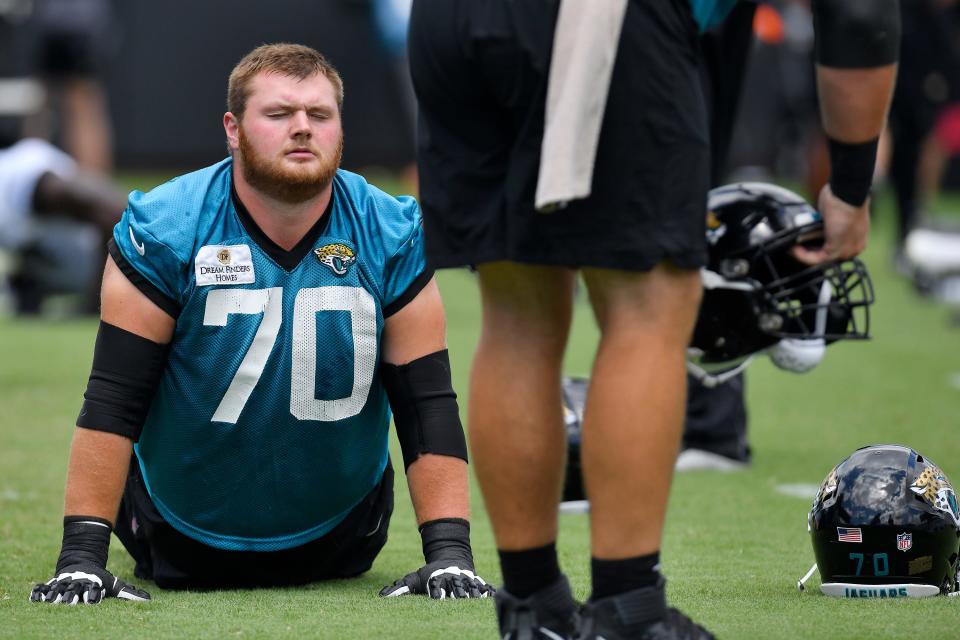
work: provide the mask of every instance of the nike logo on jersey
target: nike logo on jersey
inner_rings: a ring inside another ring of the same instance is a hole
[[[137,252],[141,256],[145,256],[145,245],[142,243],[138,243],[135,238],[132,227],[128,226],[129,234],[132,243]]]

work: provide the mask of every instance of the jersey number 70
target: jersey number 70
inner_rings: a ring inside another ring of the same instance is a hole
[[[377,347],[376,308],[373,297],[363,287],[325,286],[299,289],[294,303],[293,322],[290,413],[299,420],[336,421],[359,414],[366,403],[375,370]],[[283,287],[275,287],[267,289],[218,289],[210,291],[206,300],[204,326],[226,326],[231,314],[263,314],[263,318],[252,342],[211,421],[236,423],[244,407],[261,376],[280,331],[283,311]],[[354,353],[353,385],[351,394],[347,397],[331,400],[319,400],[314,397],[316,366],[316,318],[319,311],[349,311]]]

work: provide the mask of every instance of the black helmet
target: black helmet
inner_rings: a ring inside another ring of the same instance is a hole
[[[707,374],[741,369],[753,354],[766,350],[777,365],[795,371],[807,371],[820,361],[826,344],[843,338],[865,339],[869,334],[869,305],[874,301],[872,284],[864,263],[857,259],[833,261],[811,267],[794,259],[789,250],[796,245],[823,243],[823,223],[820,214],[799,195],[775,185],[763,183],[737,183],[710,190],[707,223],[708,265],[703,271],[704,294],[690,349],[691,372],[697,375],[697,366]]]
[[[827,476],[820,488],[808,517],[808,527],[821,579],[821,591],[826,595],[842,597],[922,597],[958,591],[958,554],[960,550],[960,511],[954,489],[939,467],[913,449],[898,445],[875,445],[859,449],[837,465]]]

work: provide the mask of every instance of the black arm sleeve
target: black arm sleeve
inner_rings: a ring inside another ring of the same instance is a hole
[[[455,393],[452,387],[448,350],[442,350],[423,357],[404,365],[393,365],[385,362],[381,367],[381,375],[392,409],[406,469],[424,452],[455,457],[467,460],[467,449]]]
[[[899,0],[813,0],[812,9],[814,18],[816,61],[823,66],[839,68],[870,68],[888,65],[898,61],[901,35],[901,18]]]
[[[166,363],[167,347],[115,326],[101,321],[96,341],[92,370],[84,396],[85,400],[77,421],[78,427],[119,434],[137,442]]]

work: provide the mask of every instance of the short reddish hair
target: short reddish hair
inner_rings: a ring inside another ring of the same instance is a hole
[[[301,80],[317,73],[323,74],[333,85],[337,98],[338,109],[342,112],[344,94],[342,80],[338,72],[322,54],[307,46],[287,43],[260,45],[243,57],[231,72],[228,82],[227,109],[235,115],[238,119],[242,119],[250,93],[249,86],[252,79],[260,72],[275,73],[296,78]]]

